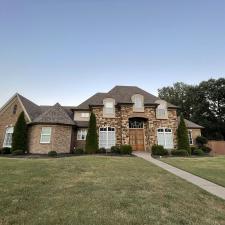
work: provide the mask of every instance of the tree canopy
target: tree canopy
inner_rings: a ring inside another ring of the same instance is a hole
[[[209,139],[217,139],[215,140],[225,139],[225,78],[221,78],[217,79],[209,79],[208,81],[204,81],[197,85],[191,85],[180,82],[175,83],[173,86],[164,87],[158,90],[160,98],[165,100],[180,107],[178,114],[182,113],[186,119],[189,119],[195,122],[204,127],[203,134]]]

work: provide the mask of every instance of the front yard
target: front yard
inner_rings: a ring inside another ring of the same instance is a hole
[[[53,159],[14,159],[0,158],[0,225],[17,224],[34,225],[68,225],[72,224],[81,225],[114,225],[167,224],[188,225],[186,224],[211,225],[220,225],[225,224],[225,201],[211,195],[204,191],[141,159],[132,157],[81,156],[83,157],[77,157]]]
[[[193,174],[201,177],[220,185],[225,187],[225,156],[218,156],[216,157],[186,158],[177,157],[179,158],[174,157],[172,158],[166,158],[162,159],[162,161],[184,170]]]

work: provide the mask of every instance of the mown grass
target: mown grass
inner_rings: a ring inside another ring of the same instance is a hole
[[[220,185],[225,187],[225,156],[218,156],[216,157],[208,157],[188,158],[177,157],[162,159],[162,161],[184,170],[201,177]]]
[[[53,159],[14,159],[0,158],[0,225],[7,225],[11,224],[28,225],[116,225],[150,225],[165,224],[169,225],[173,224],[182,225],[190,224],[207,225],[218,225],[225,224],[225,201],[213,196],[191,184],[141,159],[133,157],[112,157],[85,156],[80,157]]]

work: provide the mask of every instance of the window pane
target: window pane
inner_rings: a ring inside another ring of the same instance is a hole
[[[106,108],[113,108],[114,104],[113,106],[113,102],[106,102],[105,105]]]
[[[48,135],[42,135],[41,138],[41,143],[50,143],[50,137],[52,136]]]
[[[43,126],[42,131],[43,136],[44,134],[49,135],[51,134],[51,128],[49,127],[44,127]]]
[[[86,118],[90,117],[89,116],[89,113],[81,113],[81,117]]]

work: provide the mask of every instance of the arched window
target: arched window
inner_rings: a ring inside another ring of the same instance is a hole
[[[144,112],[144,98],[143,96],[139,94],[136,94],[132,96],[132,102],[134,103],[133,107],[133,111],[136,112]]]
[[[107,98],[103,100],[103,106],[104,104],[103,111],[103,116],[106,117],[115,117],[115,100],[111,98]]]
[[[13,115],[15,115],[17,111],[18,106],[16,105],[14,105],[13,110]]]
[[[154,103],[160,104],[157,106],[156,113],[156,118],[159,119],[168,119],[167,103],[166,101],[162,100],[158,100]]]
[[[11,148],[12,144],[12,136],[14,131],[14,127],[7,127],[5,132],[5,136],[4,140],[3,147],[7,147]]]

